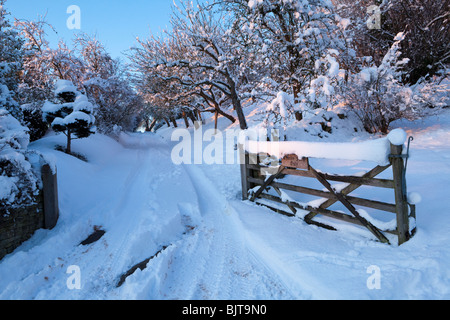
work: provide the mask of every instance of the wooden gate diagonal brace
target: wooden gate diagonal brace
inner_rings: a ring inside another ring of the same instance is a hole
[[[314,168],[310,167],[311,172],[315,175],[318,181],[324,186],[333,194],[334,194],[339,201],[362,223],[362,225],[366,227],[371,233],[375,235],[380,242],[389,244],[389,240],[382,234],[380,230],[373,225],[359,214],[354,206],[347,200],[343,194],[339,193],[334,190],[329,182],[318,172]]]
[[[388,165],[386,166],[378,166],[373,169],[362,176],[362,178],[373,178],[380,174],[389,168],[392,165]],[[361,184],[353,183],[342,189],[340,193],[344,195],[348,195],[362,186]],[[324,209],[328,208],[337,202],[338,201],[333,199],[329,199],[323,203],[319,206],[319,208]],[[305,221],[310,221],[319,213],[311,212],[309,214],[305,216]]]
[[[254,202],[261,194],[267,187],[269,187],[272,182],[276,179],[281,176],[283,171],[285,168],[284,166],[280,166],[277,173],[269,177],[253,195],[251,199],[252,202]]]

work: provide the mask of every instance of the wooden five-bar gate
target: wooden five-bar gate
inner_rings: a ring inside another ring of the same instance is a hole
[[[328,224],[314,220],[319,215],[343,221],[365,227],[382,243],[390,243],[386,234],[392,234],[396,236],[400,245],[409,240],[414,234],[416,230],[415,224],[410,226],[410,218],[416,218],[416,208],[414,204],[410,204],[407,199],[406,176],[407,154],[403,153],[404,146],[391,145],[391,152],[388,165],[378,165],[371,170],[360,176],[350,175],[346,176],[326,173],[317,170],[310,165],[309,158],[298,159],[294,154],[288,155],[277,161],[276,171],[269,175],[263,173],[270,167],[261,163],[271,155],[266,153],[250,154],[241,146],[241,170],[243,199],[258,203],[258,200],[263,199],[259,204],[263,205],[279,213],[289,216],[299,216],[298,211],[302,212],[301,216],[305,222],[332,230],[337,230]],[[357,206],[375,209],[396,214],[396,227],[388,230],[382,230],[363,216]],[[385,188],[393,190],[395,198],[395,203],[388,203],[349,195],[362,186],[368,186],[376,188]],[[325,189],[320,190],[295,184],[282,183],[285,176],[293,176],[317,180]],[[291,200],[282,190],[288,190],[311,196],[322,198],[321,205],[310,205]],[[392,167],[392,179],[382,179],[376,177]],[[336,203],[342,204],[348,212],[338,211],[329,208]],[[345,183],[345,188],[335,188],[329,181]],[[282,204],[283,209],[278,205],[271,205],[271,203]],[[271,194],[267,191],[271,189],[276,190]]]

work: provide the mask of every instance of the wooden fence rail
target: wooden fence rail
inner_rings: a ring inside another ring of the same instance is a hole
[[[414,226],[410,229],[410,217],[415,219],[416,211],[415,205],[407,203],[406,172],[404,160],[407,155],[403,154],[403,146],[391,145],[391,152],[388,165],[378,165],[371,170],[360,176],[348,175],[339,175],[321,172],[312,167],[308,158],[298,159],[297,155],[288,155],[278,161],[278,168],[268,176],[261,173],[270,167],[262,164],[270,155],[266,153],[250,154],[241,145],[241,160],[242,194],[243,200],[249,200],[265,206],[277,212],[290,216],[301,216],[307,223],[317,225],[332,230],[336,230],[332,226],[313,220],[319,215],[343,221],[365,227],[382,243],[390,243],[386,234],[396,235],[399,245],[403,244],[413,236],[416,230]],[[381,230],[362,215],[356,206],[370,208],[396,214],[396,228],[388,230]],[[367,186],[371,188],[380,188],[392,190],[395,197],[395,203],[391,203],[357,197],[349,194],[362,186]],[[287,190],[320,198],[323,200],[320,205],[314,206],[286,199],[282,190]],[[294,176],[302,178],[309,178],[317,180],[325,189],[320,190],[300,185],[286,183],[282,180],[287,176]],[[328,209],[335,203],[339,203],[345,207],[348,212],[346,213]],[[392,168],[392,179],[382,179],[376,177],[390,168]],[[337,189],[329,181],[348,183],[345,187]],[[270,203],[283,204],[287,209],[282,209]],[[267,193],[272,188],[277,195]]]

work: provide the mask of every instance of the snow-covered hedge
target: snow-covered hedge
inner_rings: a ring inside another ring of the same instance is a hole
[[[0,205],[3,207],[16,207],[28,205],[34,202],[35,197],[39,191],[38,185],[39,181],[36,175],[33,171],[32,166],[27,156],[27,149],[29,142],[29,136],[26,129],[4,108],[0,108]]]

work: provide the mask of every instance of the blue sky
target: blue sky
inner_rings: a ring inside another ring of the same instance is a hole
[[[20,19],[35,20],[40,16],[46,15],[46,20],[58,31],[57,35],[50,30],[47,34],[52,46],[57,44],[59,38],[63,39],[69,44],[75,33],[84,32],[90,35],[96,35],[101,42],[105,45],[108,51],[114,58],[123,57],[122,53],[135,44],[136,37],[143,39],[147,38],[151,32],[158,33],[169,26],[170,13],[173,0],[6,0],[6,9],[11,13],[11,17]],[[67,13],[67,8],[71,5],[78,5],[81,11],[81,30],[68,30],[67,21],[71,15]]]

